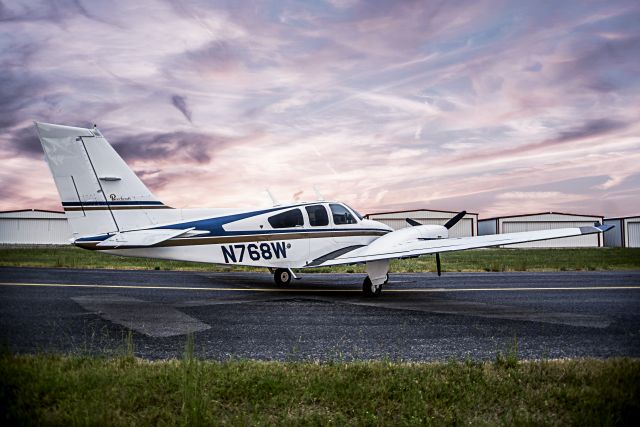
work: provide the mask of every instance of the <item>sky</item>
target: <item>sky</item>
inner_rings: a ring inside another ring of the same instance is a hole
[[[12,1],[0,0],[0,210],[32,208],[62,210],[33,125],[33,120],[84,127],[96,123],[103,134],[160,200],[175,208],[268,206],[267,187],[279,202],[316,200],[316,187],[324,198],[346,202],[363,213],[420,208],[478,212],[480,217],[552,211],[614,216],[640,214],[640,1],[379,1],[349,0],[299,1],[118,1]]]

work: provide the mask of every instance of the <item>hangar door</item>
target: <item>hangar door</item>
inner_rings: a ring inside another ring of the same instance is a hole
[[[627,222],[628,232],[628,238],[627,247],[640,247],[640,222]]]
[[[502,223],[502,233],[508,233],[545,230],[562,228],[566,228],[586,226],[591,226],[594,222],[556,222],[546,221],[534,222],[516,221],[510,222],[506,221]],[[515,247],[528,248],[535,247],[541,248],[554,247],[597,247],[599,246],[597,233],[592,235],[578,236],[565,238],[539,241],[535,242],[531,242],[506,246],[511,248]]]

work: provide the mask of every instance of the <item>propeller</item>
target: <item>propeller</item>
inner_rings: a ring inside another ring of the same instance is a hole
[[[445,228],[450,229],[464,217],[467,213],[467,212],[463,210],[448,221],[444,225]]]
[[[467,213],[466,211],[461,211],[443,225],[445,228],[450,229],[462,219]],[[405,218],[405,221],[412,226],[419,226],[424,225],[419,222],[413,219],[409,218]]]
[[[406,222],[412,226],[417,226],[424,225],[417,221],[410,218],[405,218]]]
[[[466,215],[467,211],[461,211],[443,225],[446,229],[450,229],[462,219]],[[440,276],[442,272],[441,267],[441,262],[439,253],[436,253],[436,261],[437,275]],[[412,226],[418,226],[423,225],[417,221],[410,218],[405,218],[406,222]]]

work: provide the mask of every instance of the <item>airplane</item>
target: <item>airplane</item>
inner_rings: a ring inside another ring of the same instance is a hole
[[[455,238],[449,237],[449,230],[467,213],[462,211],[444,225],[423,225],[408,217],[410,227],[394,230],[385,224],[365,218],[345,203],[321,200],[255,209],[174,209],[158,200],[122,159],[97,128],[85,128],[35,122],[35,126],[73,234],[72,243],[78,247],[110,254],[231,265],[265,267],[273,274],[276,285],[285,286],[298,276],[292,271],[347,264],[366,264],[366,275],[362,287],[366,297],[378,296],[389,279],[389,262],[393,259],[435,254],[438,276],[441,272],[440,253],[597,233],[607,231],[611,226],[596,223],[592,226]]]

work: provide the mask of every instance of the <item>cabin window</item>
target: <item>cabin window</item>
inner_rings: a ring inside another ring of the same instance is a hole
[[[305,208],[309,217],[309,221],[311,226],[326,226],[329,224],[329,220],[328,215],[326,209],[323,205],[314,205],[310,206],[306,206]]]
[[[333,220],[335,225],[357,224],[357,220],[353,216],[344,206],[337,204],[330,204],[330,206],[332,213]]]
[[[275,215],[268,218],[268,221],[273,228],[287,228],[299,226],[303,226],[304,224],[302,212],[298,209],[293,209]]]

